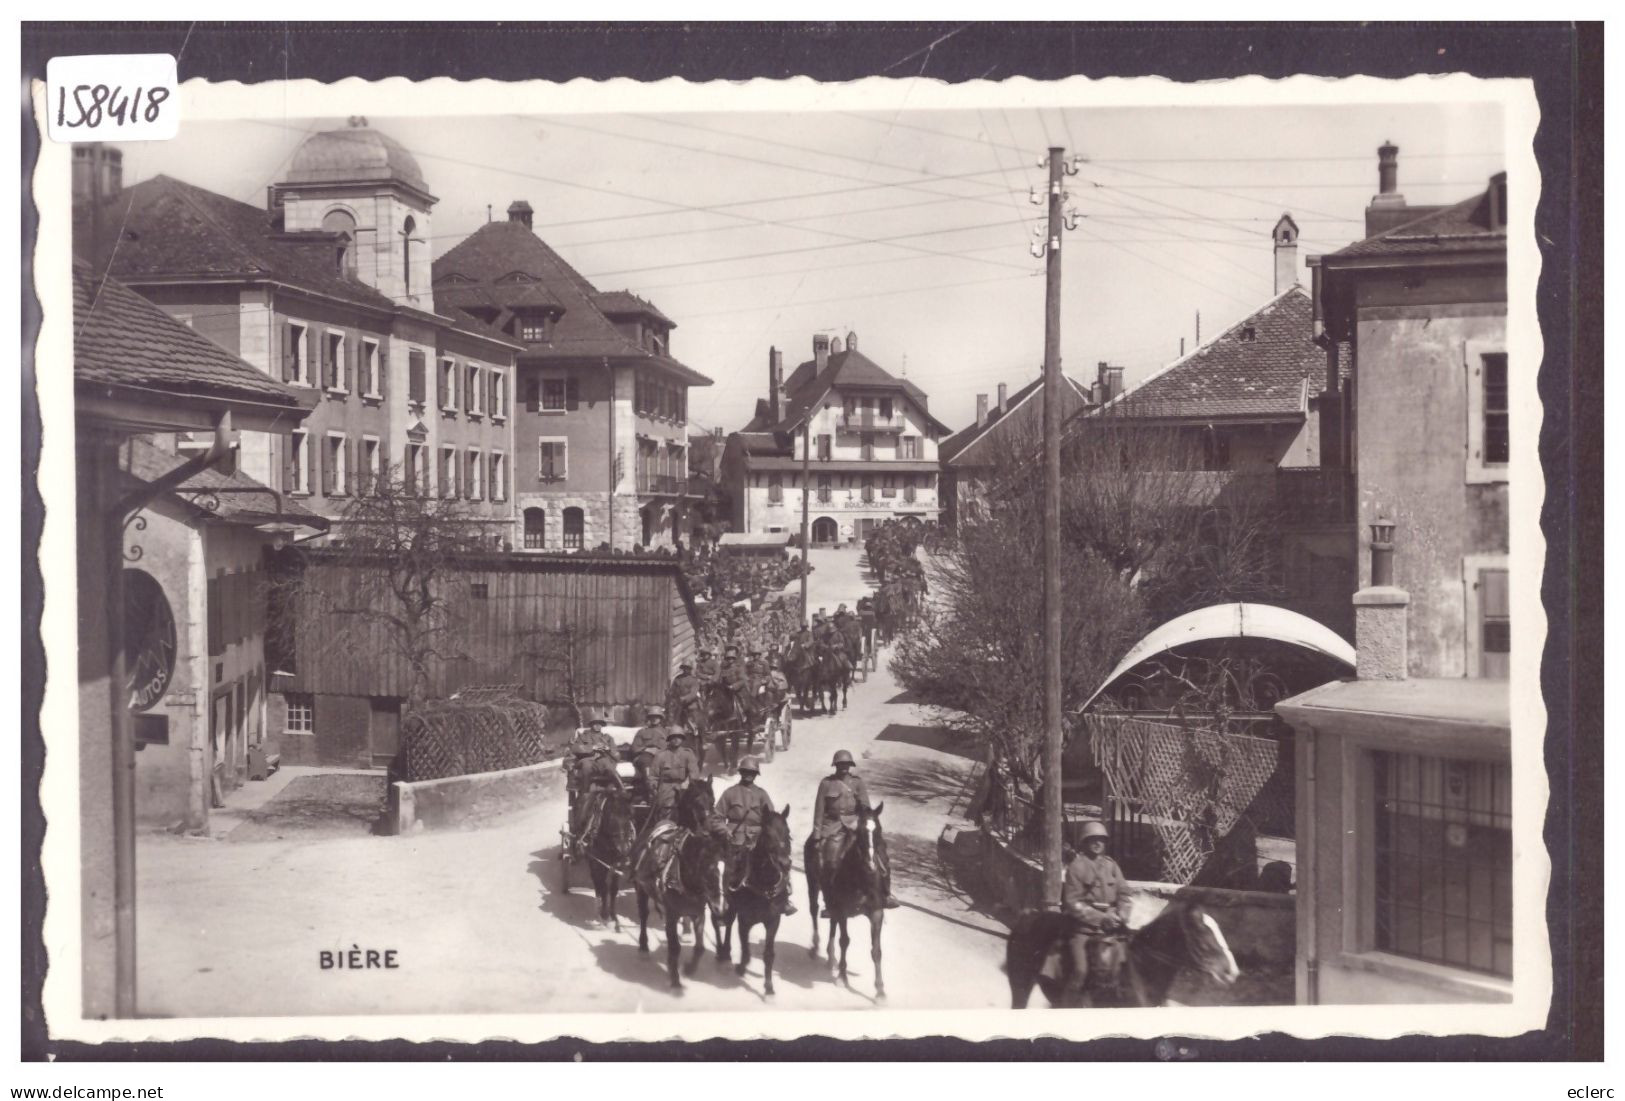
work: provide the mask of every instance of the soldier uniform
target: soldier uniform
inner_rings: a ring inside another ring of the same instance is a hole
[[[673,720],[676,725],[684,725],[688,720],[692,712],[697,712],[701,704],[701,683],[694,671],[693,663],[683,662],[677,677],[673,681],[667,693],[667,705],[672,711]]]
[[[654,755],[648,771],[655,782],[654,819],[674,819],[679,792],[685,789],[690,781],[701,778],[700,763],[694,752],[681,744],[684,733],[676,728],[668,731],[668,746]]]
[[[1073,999],[1085,989],[1094,956],[1098,955],[1101,937],[1117,928],[1126,927],[1132,908],[1132,891],[1116,861],[1103,851],[1108,832],[1100,822],[1088,822],[1083,829],[1084,848],[1068,864],[1065,870],[1062,893],[1062,910],[1076,920],[1075,932],[1067,939],[1072,968],[1066,990]],[[1099,845],[1091,846],[1090,841],[1097,838]]]
[[[702,649],[699,652],[699,660],[695,663],[694,671],[701,687],[710,683],[717,678],[719,667],[710,650]]]
[[[844,831],[856,831],[859,826],[859,810],[873,810],[862,779],[849,770],[854,763],[850,752],[841,749],[834,757],[836,772],[820,781],[815,801],[815,835],[819,841],[820,862],[827,867],[839,860],[843,849],[841,838]],[[892,908],[898,905],[890,890],[889,863],[883,842],[876,848],[875,857],[882,873],[886,907]]]
[[[636,732],[630,744],[633,764],[637,772],[637,781],[647,794],[649,769],[653,758],[666,743],[667,733],[664,710],[657,706],[646,709],[646,724]]]
[[[769,795],[754,782],[760,770],[759,758],[747,755],[739,764],[740,781],[723,792],[716,803],[713,819],[713,830],[726,834],[729,842],[729,885],[736,888],[742,885],[748,874],[749,855],[756,845],[766,817],[777,812]],[[790,901],[792,877],[784,877],[782,893],[775,899],[781,914],[794,914],[797,910]]]

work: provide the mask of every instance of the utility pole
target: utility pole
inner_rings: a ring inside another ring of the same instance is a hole
[[[802,569],[800,581],[800,594],[802,609],[801,622],[803,627],[808,626],[808,574],[810,569],[809,518],[811,485],[810,480],[810,423],[813,410],[809,407],[803,427],[802,508],[801,529]]]
[[[1043,859],[1045,902],[1059,908],[1063,879],[1062,718],[1061,667],[1062,621],[1060,561],[1061,543],[1060,442],[1062,423],[1062,379],[1060,350],[1061,260],[1061,234],[1073,220],[1062,208],[1067,197],[1063,187],[1063,176],[1077,172],[1075,165],[1067,165],[1062,147],[1051,147],[1048,152],[1048,216],[1043,248],[1046,264],[1045,346],[1043,400],[1043,447],[1044,495],[1042,559],[1044,578],[1043,657]]]

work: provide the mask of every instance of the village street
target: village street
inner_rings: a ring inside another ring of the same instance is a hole
[[[562,777],[542,802],[477,829],[397,837],[253,832],[220,841],[147,834],[139,849],[139,1007],[144,1016],[203,1016],[416,1013],[750,1010],[764,1006],[759,948],[745,977],[717,964],[709,948],[682,998],[667,992],[663,930],[651,929],[652,953],[638,953],[635,895],[622,892],[620,931],[598,927],[586,869],[574,867],[574,891],[562,894],[558,832],[566,814]],[[965,805],[971,761],[934,730],[883,669],[855,685],[846,712],[796,721],[793,748],[765,766],[760,781],[779,806],[790,805],[793,835],[805,838],[814,792],[836,749],[850,748],[884,816],[901,908],[887,913],[883,946],[888,1004],[900,1008],[996,1007],[1009,1004],[1001,964],[1003,928],[954,890],[936,849],[942,829]],[[852,924],[849,990],[832,983],[824,960],[809,957],[810,923],[798,853],[794,891],[802,911],[783,923],[778,940],[775,1008],[864,1010],[875,1005],[867,923]],[[858,550],[815,551],[808,601],[813,609],[853,603],[862,592]],[[318,954],[352,949],[396,952],[396,970],[321,969]]]

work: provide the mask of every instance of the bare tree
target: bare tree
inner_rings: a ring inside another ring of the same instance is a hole
[[[466,658],[459,636],[468,595],[466,574],[455,560],[490,549],[481,524],[460,500],[422,495],[397,469],[358,488],[324,545],[310,552],[296,552],[272,582],[269,597],[273,630],[288,652],[298,652],[301,661],[338,660],[363,648],[379,648],[404,665],[408,675],[408,710],[429,698],[435,664]]]
[[[588,660],[587,648],[600,642],[604,636],[600,629],[584,626],[561,618],[556,624],[522,629],[518,659],[530,667],[520,674],[532,673],[542,682],[541,703],[562,704],[572,711],[577,729],[586,721],[585,707],[605,696],[605,663]]]

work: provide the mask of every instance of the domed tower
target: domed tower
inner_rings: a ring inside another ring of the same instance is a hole
[[[285,232],[325,230],[347,235],[351,244],[342,248],[336,262],[342,270],[368,284],[395,302],[425,310],[432,310],[430,209],[438,200],[428,190],[416,158],[393,138],[369,126],[365,118],[352,117],[345,128],[321,132],[307,139],[294,155],[285,178],[273,187],[273,201],[281,206]]]

